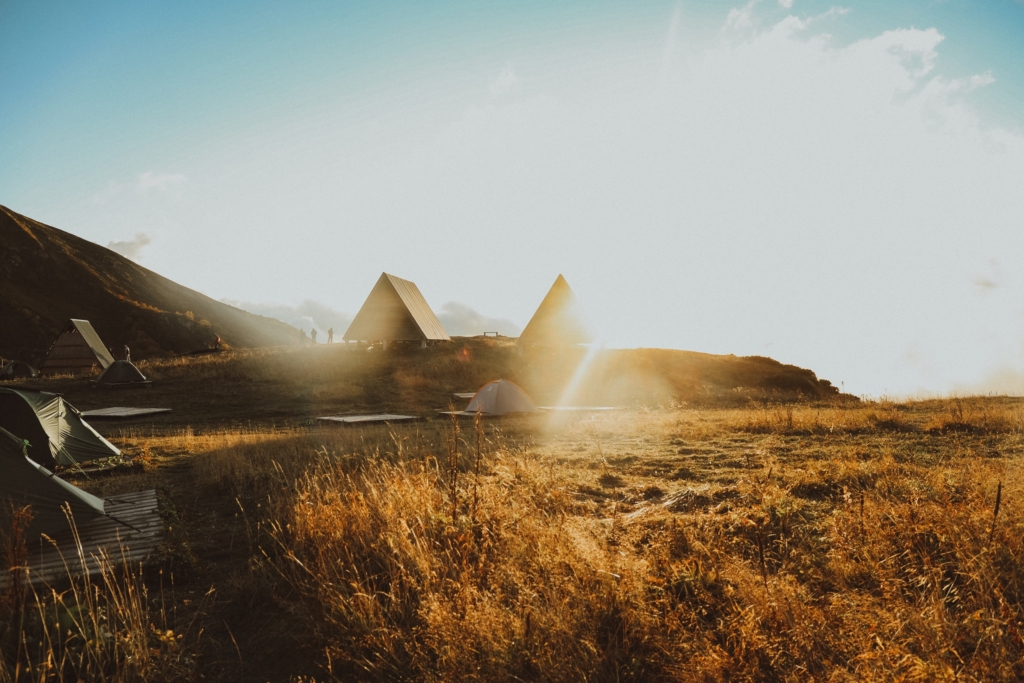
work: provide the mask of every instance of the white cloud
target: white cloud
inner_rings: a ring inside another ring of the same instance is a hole
[[[105,187],[93,195],[93,203],[101,205],[106,204],[116,199],[123,199],[131,193],[138,195],[145,195],[159,193],[165,193],[172,189],[185,183],[187,179],[184,174],[176,173],[156,173],[148,171],[140,174],[131,181],[109,181]]]
[[[793,0],[778,0],[778,4],[782,7],[786,9],[788,9],[792,8],[793,4]]]
[[[135,236],[131,240],[112,241],[107,244],[107,248],[112,250],[132,260],[138,260],[143,248],[153,242],[151,236],[144,232],[137,232]]]
[[[507,64],[502,70],[496,78],[489,86],[489,91],[492,97],[499,97],[507,94],[518,88],[519,80],[517,75],[511,64]]]
[[[173,187],[184,183],[186,179],[185,175],[178,173],[156,173],[147,171],[139,175],[136,181],[135,186],[136,191],[140,193],[145,193],[153,191],[165,191]]]
[[[761,0],[749,0],[743,7],[731,9],[728,14],[725,25],[726,29],[738,30],[751,29],[754,24],[754,10]]]

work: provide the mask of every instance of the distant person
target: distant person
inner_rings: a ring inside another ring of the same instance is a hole
[[[300,329],[299,339],[300,343],[306,343],[308,340],[304,329]]]
[[[316,344],[317,332],[316,328],[312,328],[310,333],[312,342],[314,344]]]
[[[130,349],[128,345],[124,345],[124,356],[126,361],[131,362],[130,353]]]
[[[333,328],[329,328],[327,332],[327,344],[332,344],[333,342]]]
[[[221,348],[222,341],[219,335],[215,335],[215,337],[214,348],[219,349]]]

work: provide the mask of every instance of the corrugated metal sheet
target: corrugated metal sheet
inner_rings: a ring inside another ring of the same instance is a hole
[[[88,320],[71,319],[51,347],[40,369],[44,373],[56,374],[64,372],[77,373],[89,371],[95,366],[105,369],[115,361]]]
[[[106,553],[118,567],[124,561],[135,563],[145,562],[154,555],[164,538],[164,523],[159,513],[156,490],[150,490],[105,498],[104,509],[107,515],[76,521],[77,537],[71,528],[29,544],[28,574],[31,584],[51,583],[66,579],[69,573],[94,575],[99,573],[101,553]],[[10,582],[10,575],[5,572],[0,575],[0,589]]]
[[[449,336],[417,287],[413,282],[383,273],[350,325],[343,338],[347,341],[430,341],[450,340]]]

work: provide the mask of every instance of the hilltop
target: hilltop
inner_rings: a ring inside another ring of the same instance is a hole
[[[89,319],[106,344],[116,349],[129,344],[135,358],[184,353],[210,347],[218,334],[231,347],[262,347],[296,343],[297,330],[277,320],[245,312],[176,283],[108,249],[0,206],[0,242],[3,246],[0,277],[0,355],[38,363],[71,317]]]
[[[662,406],[739,406],[808,401],[834,403],[857,399],[840,393],[826,380],[819,380],[812,371],[764,358],[724,356],[674,350],[650,349],[605,350],[597,353],[584,365],[584,348],[524,356],[510,339],[461,338],[426,349],[349,351],[342,344],[234,350],[200,356],[157,358],[140,362],[139,367],[154,383],[149,389],[131,394],[130,405],[172,408],[173,412],[151,420],[155,427],[173,429],[183,426],[223,429],[246,424],[303,425],[318,416],[346,413],[399,412],[430,416],[452,404],[461,409],[468,401],[453,397],[454,392],[473,392],[489,380],[506,378],[522,386],[539,405]],[[75,406],[84,410],[109,406],[115,398],[91,388],[86,377],[22,380],[21,385],[62,393]]]

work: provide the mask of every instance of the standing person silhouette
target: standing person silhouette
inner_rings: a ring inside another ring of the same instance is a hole
[[[312,328],[310,333],[312,342],[314,344],[316,344],[317,332],[316,328]]]
[[[333,342],[333,328],[329,328],[327,332],[327,344],[332,344]]]
[[[130,354],[130,350],[128,345],[124,345],[124,352],[125,360],[129,362],[131,362]]]

